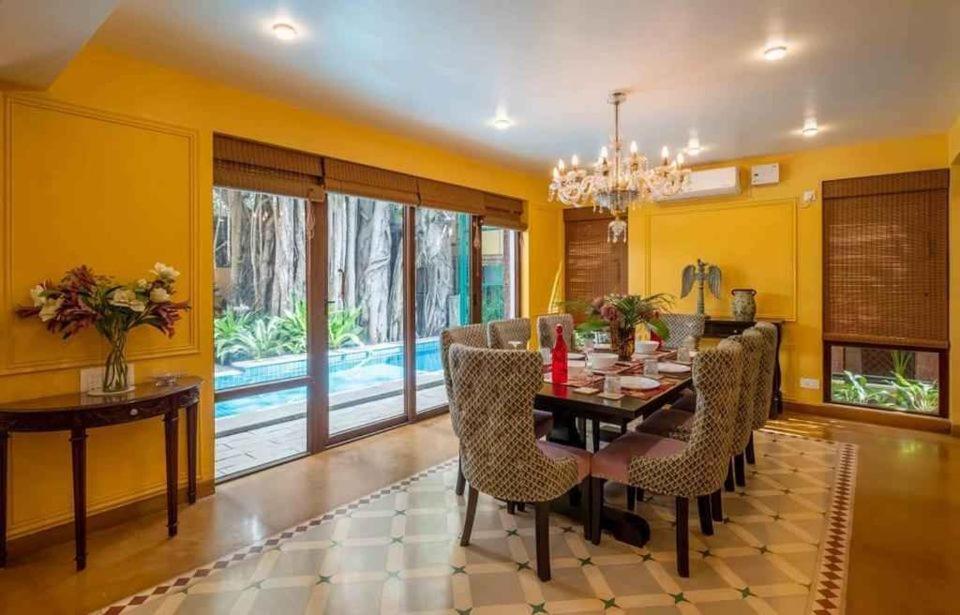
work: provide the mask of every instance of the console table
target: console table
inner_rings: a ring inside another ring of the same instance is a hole
[[[151,383],[138,385],[135,390],[125,394],[103,397],[77,393],[0,404],[0,567],[6,566],[7,478],[8,440],[11,432],[36,432],[69,431],[72,454],[74,516],[77,571],[86,568],[86,429],[110,426],[162,416],[165,436],[167,525],[169,537],[177,534],[178,414],[180,408],[184,408],[186,417],[188,476],[188,502],[196,502],[197,479],[197,410],[201,380],[195,377],[186,377],[171,385],[158,387]]]
[[[729,319],[706,317],[703,337],[712,338],[723,338],[740,334],[751,326],[755,325],[757,321],[740,321]],[[782,340],[783,320],[764,320],[776,326],[777,332],[777,341],[771,413],[772,419],[783,412],[783,400],[781,388],[780,346]]]

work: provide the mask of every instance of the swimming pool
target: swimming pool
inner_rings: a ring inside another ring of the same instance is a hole
[[[330,352],[329,385],[331,394],[360,390],[389,383],[397,383],[398,387],[402,387],[404,358],[402,344],[376,346],[368,350],[363,349]],[[215,391],[285,379],[301,377],[307,375],[307,360],[305,356],[297,358],[242,362],[214,376]],[[294,403],[306,403],[306,387],[290,389],[219,402],[215,403],[215,417],[219,418]],[[439,339],[433,338],[417,342],[416,353],[416,372],[438,372],[442,370],[439,352]]]

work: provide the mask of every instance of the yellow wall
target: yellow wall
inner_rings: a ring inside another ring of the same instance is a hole
[[[0,240],[0,302],[0,401],[77,390],[79,366],[97,364],[105,354],[91,331],[65,343],[43,331],[37,322],[14,321],[12,307],[27,300],[27,288],[43,278],[59,278],[66,269],[82,262],[125,279],[139,277],[158,259],[182,270],[180,297],[190,300],[194,308],[170,342],[154,331],[139,331],[130,344],[138,381],[162,371],[190,372],[212,380],[212,133],[216,131],[337,157],[522,198],[528,202],[530,231],[524,236],[524,264],[536,263],[523,271],[523,311],[529,314],[547,312],[554,273],[559,270],[563,228],[559,208],[546,203],[546,179],[314,112],[93,47],[78,56],[47,93],[36,95],[7,93],[3,98],[2,210]],[[69,520],[71,511],[69,449],[65,434],[17,434],[12,438],[10,536],[17,536]],[[91,431],[89,441],[89,509],[94,512],[162,491],[163,478],[160,422],[152,422]],[[213,478],[213,429],[212,390],[207,385],[201,402],[200,479]]]
[[[756,288],[759,316],[787,319],[782,354],[785,398],[815,405],[822,401],[822,391],[799,388],[800,377],[817,378],[823,387],[821,332],[821,184],[824,180],[947,167],[947,134],[881,141],[725,162],[709,166],[739,166],[743,193],[737,196],[649,206],[630,214],[630,285],[632,292],[668,292],[679,296],[681,266],[698,258],[720,265],[724,272],[723,299],[706,301],[707,313],[726,316],[730,314],[730,289],[741,286]],[[775,162],[780,163],[780,184],[757,188],[749,185],[749,166]],[[694,311],[694,294],[676,304],[675,311]],[[955,260],[952,275],[955,307],[960,267],[956,266],[956,250],[951,250]],[[808,206],[801,203],[804,190],[816,190],[816,201]],[[960,421],[954,395],[952,420]],[[953,216],[955,230],[958,216]]]

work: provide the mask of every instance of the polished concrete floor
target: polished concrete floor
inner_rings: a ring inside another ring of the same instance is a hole
[[[163,513],[152,514],[90,535],[88,570],[77,575],[72,566],[72,543],[66,543],[31,553],[12,552],[9,567],[0,572],[0,613],[81,613],[90,611],[295,524],[453,456],[457,446],[445,416],[404,427],[219,486],[216,494],[182,510],[179,538],[166,540]],[[960,438],[797,415],[788,415],[770,426],[776,430],[857,443],[860,451],[847,605],[847,613],[956,613],[956,588],[960,586]]]

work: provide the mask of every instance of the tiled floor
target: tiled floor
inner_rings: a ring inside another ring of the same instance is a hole
[[[851,494],[856,446],[764,433],[756,437],[760,455],[745,489],[725,495],[726,523],[718,524],[713,537],[700,534],[694,513],[691,518],[691,576],[683,579],[676,574],[671,498],[654,497],[641,504],[641,514],[652,523],[653,537],[643,549],[626,545],[605,534],[599,546],[583,541],[581,527],[559,515],[551,515],[552,582],[542,583],[536,579],[532,514],[508,515],[503,504],[483,495],[480,501],[470,547],[458,544],[465,499],[454,494],[455,460],[236,553],[106,611],[110,613],[181,613],[220,612],[243,613],[468,613],[472,615],[522,613],[593,613],[686,612],[717,613],[836,613],[840,600],[815,603],[825,581],[839,597],[845,582],[844,566],[830,567],[831,558],[843,560],[850,545],[845,502]],[[610,500],[622,504],[622,487],[609,490]]]
[[[233,475],[245,473],[254,468],[271,464],[277,461],[303,454],[306,450],[306,421],[301,410],[299,418],[272,425],[258,427],[216,438],[215,469],[217,481]],[[330,430],[333,435],[402,415],[404,411],[401,396],[395,396],[333,410],[330,414]],[[443,386],[433,386],[417,391],[417,408],[426,410],[446,403],[446,392]]]

